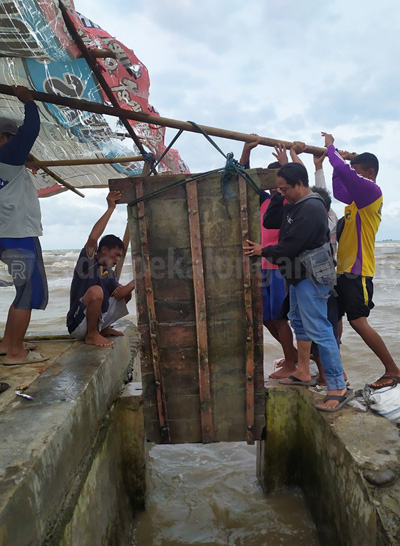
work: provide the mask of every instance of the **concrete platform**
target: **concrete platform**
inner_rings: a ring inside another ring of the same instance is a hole
[[[348,405],[337,413],[319,412],[314,405],[320,403],[322,396],[304,387],[284,386],[271,381],[266,388],[267,405],[265,438],[258,445],[258,476],[265,491],[270,492],[283,487],[296,485],[302,488],[324,546],[398,546],[400,542],[400,431],[397,425],[384,418]]]
[[[138,343],[136,327],[126,322],[119,329],[125,330],[125,337],[114,337],[115,344],[111,347],[98,348],[70,339],[51,339],[39,340],[39,351],[49,354],[50,360],[44,363],[10,367],[0,366],[0,379],[10,384],[11,388],[0,396],[0,546],[22,546],[48,544],[58,544],[55,534],[61,535],[63,524],[71,517],[66,513],[73,508],[70,499],[82,485],[76,475],[88,473],[93,458],[110,409],[132,376],[133,359]],[[16,388],[24,385],[28,386],[24,392],[34,397],[32,401],[17,397],[14,392]]]

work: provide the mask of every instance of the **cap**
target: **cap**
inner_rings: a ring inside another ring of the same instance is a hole
[[[4,118],[0,118],[0,133],[9,133],[13,135],[17,134],[18,130],[18,127],[15,121],[8,119]]]

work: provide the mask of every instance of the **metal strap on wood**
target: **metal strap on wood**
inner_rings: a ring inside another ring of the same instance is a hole
[[[151,275],[150,259],[150,255],[148,243],[148,233],[145,212],[145,207],[144,200],[137,204],[140,239],[145,270],[144,273],[144,286],[146,297],[152,359],[156,391],[157,408],[162,441],[166,443],[170,443],[170,433],[169,429],[165,396],[165,392],[160,362],[160,358],[157,337],[157,326],[153,286]],[[136,196],[143,196],[143,181],[137,181],[136,186]]]
[[[244,298],[246,322],[246,426],[247,424],[246,438],[248,444],[254,444],[255,403],[254,359],[254,334],[253,329],[254,325],[252,300],[251,279],[251,260],[245,256],[243,259],[243,268]],[[246,181],[239,175],[240,222],[241,224],[242,242],[242,246],[247,245],[246,241],[249,237],[248,206],[247,201],[247,188]]]
[[[203,260],[199,213],[199,208],[197,186],[197,182],[193,181],[186,184],[191,252],[194,291],[196,326],[199,382],[200,407],[201,417],[202,439],[203,443],[209,443],[214,441],[214,432],[210,382],[210,375],[208,342],[207,323],[205,289]]]

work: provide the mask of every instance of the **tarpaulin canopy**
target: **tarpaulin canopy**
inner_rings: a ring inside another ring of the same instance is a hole
[[[24,85],[36,91],[113,106],[147,114],[158,115],[149,102],[149,77],[147,69],[131,50],[87,18],[77,13],[72,0],[63,0],[64,11],[60,9],[58,0],[9,0],[0,3],[0,82],[7,85]],[[165,127],[126,119],[121,128],[116,121],[101,114],[72,109],[64,106],[42,102],[37,103],[40,111],[41,131],[31,153],[39,160],[70,160],[94,158],[112,158],[140,156],[142,152],[151,152],[157,160],[165,149],[164,141]],[[106,186],[108,179],[136,175],[142,173],[143,161],[133,161],[129,163],[52,167],[51,171],[67,183],[77,188]],[[20,124],[23,120],[23,105],[15,97],[0,95],[0,105],[2,116],[14,119]],[[56,183],[53,177],[40,169],[33,176],[40,196],[50,195],[66,189]],[[171,149],[161,162],[160,170],[175,173],[190,172],[177,151]],[[108,50],[105,58],[93,57],[95,66],[85,58],[85,54],[98,52]],[[126,127],[131,134],[128,138],[121,136],[127,133]]]

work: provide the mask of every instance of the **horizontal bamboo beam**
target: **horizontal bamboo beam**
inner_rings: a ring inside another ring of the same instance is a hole
[[[42,167],[42,170],[45,172],[56,181],[56,182],[65,187],[69,190],[83,198],[86,196],[83,194],[78,190],[55,173],[46,167]],[[36,157],[31,153],[30,154],[30,158],[32,158],[33,162],[37,162],[38,161]]]
[[[116,107],[111,107],[103,104],[51,94],[31,90],[34,100],[47,103],[70,107],[72,109],[79,110],[137,121],[155,125],[184,130],[191,132],[200,133],[199,129],[190,123],[169,118],[161,117]],[[197,126],[210,136],[251,143],[255,141],[259,138],[252,134],[243,133],[202,125]],[[260,145],[272,147],[279,145],[285,146],[288,149],[292,147],[294,142],[264,137],[260,137]],[[326,148],[306,145],[304,152],[319,156],[325,152]],[[14,92],[12,86],[8,86],[4,84],[0,84],[0,93],[13,96]]]
[[[91,158],[73,159],[48,161],[44,160],[29,161],[25,164],[29,167],[37,168],[52,167],[68,166],[91,165],[102,164],[125,163],[143,161],[144,159],[142,155],[137,156],[128,157],[112,158]]]

